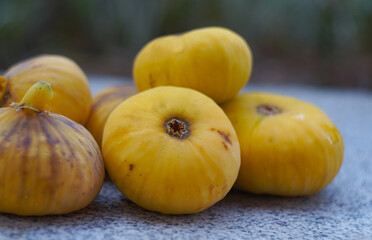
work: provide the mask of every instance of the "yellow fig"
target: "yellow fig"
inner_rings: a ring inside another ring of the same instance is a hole
[[[16,64],[6,71],[4,76],[0,76],[0,107],[6,107],[13,102],[19,102],[31,86],[41,80],[48,82],[53,86],[54,96],[51,103],[52,107],[51,112],[57,113],[65,116],[81,124],[85,124],[89,115],[90,108],[92,99],[88,81],[86,76],[77,64],[72,60],[62,56],[52,55],[42,55],[37,57],[31,58]]]
[[[0,212],[21,215],[38,215],[61,214],[72,212],[85,207],[96,197],[100,190],[104,179],[104,166],[98,145],[88,131],[81,125],[59,114],[49,113],[45,110],[49,109],[48,103],[52,102],[53,93],[49,83],[41,81],[32,86],[20,102],[5,108],[0,108]]]
[[[187,32],[181,35],[171,35],[157,38],[146,45],[136,56],[133,69],[134,79],[138,90],[141,91],[158,86],[170,85],[191,88],[199,91],[210,97],[218,103],[222,103],[234,97],[247,82],[251,74],[252,68],[252,55],[249,46],[243,38],[233,31],[219,27],[208,27]]]
[[[259,194],[268,194],[286,196],[296,196],[309,195],[317,192],[324,188],[334,179],[340,168],[343,158],[344,147],[342,137],[336,127],[323,111],[310,104],[290,97],[261,93],[247,93],[236,97],[232,100],[222,105],[223,109],[232,122],[239,139],[241,150],[241,166],[238,178],[235,184],[236,188]]]
[[[103,90],[99,92],[93,97],[93,101],[90,113],[90,115],[86,124],[86,128],[90,131],[100,147],[101,147],[103,131],[104,126],[111,112],[123,101],[129,97],[137,93],[136,87],[132,84],[122,84],[122,85],[111,87]]]
[[[169,214],[185,214],[196,213],[209,207],[224,197],[229,191],[236,179],[240,164],[240,153],[238,139],[230,122],[220,107],[210,98],[194,90],[176,87],[158,87],[143,92],[129,98],[119,105],[110,115],[106,123],[103,136],[102,151],[107,172],[114,183],[122,193],[132,201],[146,209]]]

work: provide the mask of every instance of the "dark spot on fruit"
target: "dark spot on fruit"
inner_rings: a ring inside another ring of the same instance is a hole
[[[216,129],[214,128],[210,128],[211,131],[216,131]]]
[[[261,114],[261,115],[265,115],[272,116],[280,113],[283,111],[280,108],[274,105],[270,104],[264,104],[257,106],[257,112]]]
[[[228,147],[225,142],[222,142],[223,145],[226,150],[228,150]]]
[[[132,171],[134,167],[134,165],[132,164],[129,165],[129,170]]]
[[[224,140],[230,144],[231,145],[232,144],[229,137],[231,135],[228,133],[226,133],[220,130],[217,130],[217,131],[220,135],[220,136],[224,138]]]
[[[152,75],[153,74],[149,74],[149,84],[151,88],[155,87],[155,80]]]
[[[22,144],[25,149],[28,149],[31,143],[31,137],[29,136],[27,136],[25,140],[23,142],[23,144]]]

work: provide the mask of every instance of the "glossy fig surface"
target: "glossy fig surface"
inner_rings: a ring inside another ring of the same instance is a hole
[[[238,139],[230,122],[220,107],[210,98],[194,90],[176,87],[158,87],[143,92],[129,98],[119,105],[111,114],[105,125],[103,138],[102,151],[107,172],[114,183],[124,195],[137,204],[149,210],[172,214],[186,214],[199,212],[211,206],[224,197],[229,191],[236,179],[240,164],[240,152]]]
[[[190,31],[183,34],[165,36],[157,38],[148,43],[136,56],[133,69],[133,76],[138,90],[141,91],[159,86],[175,86],[191,88],[201,92],[210,97],[218,103],[224,102],[230,99],[238,93],[248,81],[252,70],[252,55],[249,46],[243,38],[233,31],[219,27],[208,27]]]
[[[241,150],[241,166],[238,178],[235,184],[236,188],[254,193],[287,196],[299,196],[313,194],[326,187],[334,178],[337,174],[343,161],[343,153],[344,149],[342,137],[337,128],[323,111],[311,104],[289,97],[263,93],[245,93],[222,105],[223,109],[232,122],[239,139]]]

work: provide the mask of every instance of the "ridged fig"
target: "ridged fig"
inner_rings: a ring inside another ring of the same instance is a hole
[[[53,93],[49,83],[41,81],[32,86],[20,102],[5,108],[0,108],[0,212],[21,215],[42,215],[70,213],[85,207],[96,197],[100,190],[104,179],[104,166],[98,145],[88,131],[81,125],[61,115],[48,112],[44,109],[50,109],[53,105],[52,97]]]

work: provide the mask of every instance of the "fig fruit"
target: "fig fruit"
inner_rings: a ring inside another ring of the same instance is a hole
[[[49,108],[48,103],[51,99],[53,94],[50,84],[46,82],[41,81],[32,86],[20,102],[9,107],[0,108],[0,212],[21,215],[38,215],[61,214],[72,212],[85,207],[94,199],[99,192],[103,183],[105,171],[101,154],[97,144],[89,132],[81,125],[61,115],[44,111]]]
[[[236,179],[240,164],[240,151],[238,139],[229,120],[220,107],[211,99],[195,90],[176,87],[159,87],[139,93],[127,99],[112,112],[106,123],[103,136],[102,151],[107,172],[114,183],[122,193],[132,201],[146,209],[169,214],[185,214],[194,213],[204,210],[223,198],[229,191]]]
[[[236,33],[227,29],[219,27],[208,27],[187,32],[181,35],[171,35],[158,38],[145,45],[141,51],[136,56],[133,69],[134,79],[138,90],[141,91],[158,86],[170,85],[191,88],[199,91],[210,97],[218,103],[222,103],[234,97],[247,82],[250,76],[252,68],[252,55],[249,47],[245,40]]]
[[[102,138],[104,126],[111,112],[123,101],[129,97],[137,93],[137,91],[134,85],[129,83],[127,84],[120,84],[122,85],[107,88],[99,92],[94,96],[89,118],[86,124],[86,128],[90,131],[100,147],[102,142]]]
[[[31,86],[41,80],[48,82],[53,86],[54,96],[51,104],[53,107],[51,111],[65,116],[81,124],[85,124],[89,114],[92,99],[88,81],[86,75],[74,61],[65,57],[56,55],[42,55],[37,57],[31,58],[16,64],[6,71],[4,76],[0,76],[0,107],[6,107],[13,102],[19,102]]]
[[[241,166],[238,178],[235,184],[236,188],[259,194],[268,194],[286,196],[299,196],[313,194],[326,187],[334,178],[338,172],[343,160],[343,140],[338,130],[325,113],[313,105],[290,97],[261,93],[248,93],[240,95],[221,106],[233,124],[239,139],[241,150]]]

